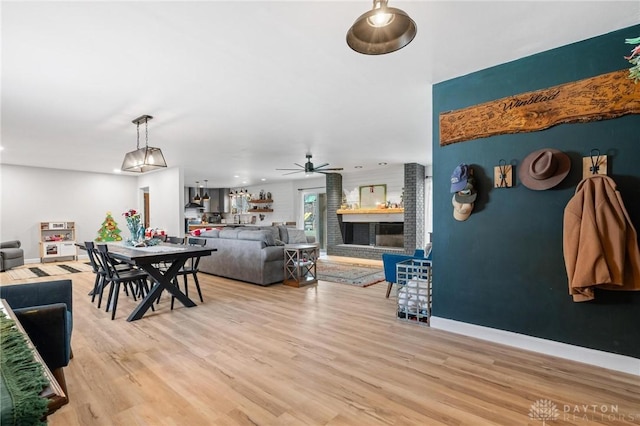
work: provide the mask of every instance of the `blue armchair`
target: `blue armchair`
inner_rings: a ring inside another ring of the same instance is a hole
[[[416,249],[413,255],[383,253],[382,256],[385,278],[388,283],[386,298],[389,298],[392,287],[394,283],[397,283],[396,270],[396,265],[397,263],[411,259],[425,259],[425,252],[421,249]],[[426,258],[427,260],[431,260],[432,252],[430,251]]]

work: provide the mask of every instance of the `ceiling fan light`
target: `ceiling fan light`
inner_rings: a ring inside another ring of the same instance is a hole
[[[350,48],[359,53],[373,55],[391,53],[404,47],[412,41],[417,33],[416,23],[409,17],[407,13],[399,9],[387,7],[387,0],[374,0],[374,8],[359,17],[347,32],[346,41]]]

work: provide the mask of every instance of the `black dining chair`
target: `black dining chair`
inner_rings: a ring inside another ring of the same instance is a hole
[[[184,244],[185,238],[183,237],[167,236],[165,242],[171,244]]]
[[[87,252],[90,264],[95,275],[95,279],[93,289],[91,293],[91,302],[94,303],[96,295],[102,292],[102,288],[104,284],[104,280],[106,273],[99,265],[98,261],[96,258],[97,255],[94,242],[89,241],[84,243],[84,247]]]
[[[91,301],[93,304],[97,295],[98,297],[98,303],[97,307],[100,308],[101,304],[104,286],[106,285],[106,279],[107,271],[103,266],[95,243],[91,241],[83,242],[87,252],[90,264],[96,276],[93,289],[90,294],[92,296]],[[134,267],[128,264],[114,262],[116,268],[120,271],[132,270]],[[125,293],[129,295],[127,288],[125,287]]]
[[[200,301],[203,302],[203,298],[197,275],[199,270],[200,257],[194,257],[189,259],[177,274],[175,284],[179,285],[177,281],[179,276],[182,276],[184,281],[184,293],[188,298],[188,276],[192,275]],[[191,238],[187,238],[187,245],[196,246],[204,247],[206,244],[206,239],[200,238]],[[175,297],[172,296],[171,303],[171,309],[173,309]]]
[[[110,288],[107,303],[106,311],[108,312],[110,308],[112,313],[111,317],[112,321],[115,317],[120,289],[122,283],[126,291],[127,285],[132,293],[134,300],[137,300],[136,295],[142,298],[149,292],[148,280],[148,274],[144,271],[140,269],[133,269],[121,271],[117,269],[117,265],[114,260],[110,257],[107,245],[97,245],[99,257],[96,257],[106,272],[105,278],[105,282],[110,283]],[[100,293],[99,300],[103,297]]]

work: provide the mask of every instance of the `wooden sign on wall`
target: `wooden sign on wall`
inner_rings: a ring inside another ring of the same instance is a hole
[[[627,114],[640,114],[640,85],[628,78],[628,70],[626,69],[578,81],[555,86],[547,89],[526,93],[440,114],[440,145],[444,146],[453,143],[503,134],[539,131],[561,123],[584,122],[615,118]]]

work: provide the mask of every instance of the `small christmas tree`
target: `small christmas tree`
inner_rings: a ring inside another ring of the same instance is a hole
[[[121,231],[118,227],[117,224],[113,218],[111,212],[106,212],[107,215],[105,219],[102,224],[102,226],[98,232],[98,236],[94,241],[101,242],[121,241],[122,237],[119,235]]]

